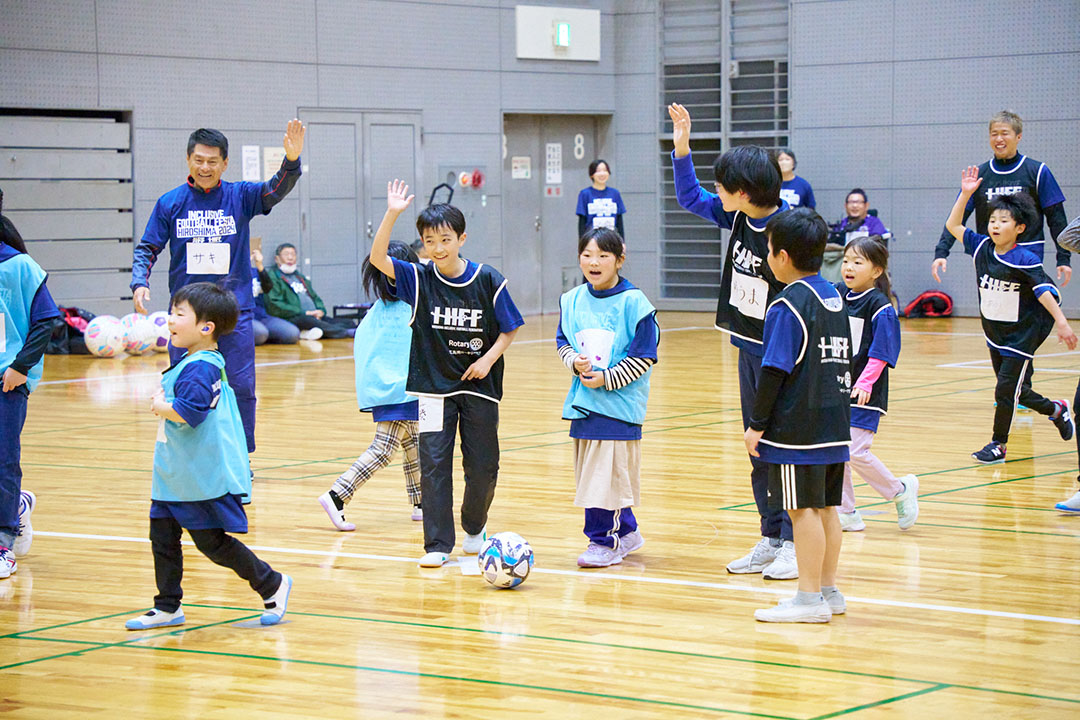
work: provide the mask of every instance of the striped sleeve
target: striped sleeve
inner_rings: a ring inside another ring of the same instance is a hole
[[[617,390],[628,385],[641,377],[656,361],[650,358],[627,357],[616,365],[603,371],[605,389],[612,391]]]
[[[574,361],[578,355],[571,345],[566,344],[558,347],[557,351],[561,359],[566,367],[576,374],[578,374],[574,366]]]

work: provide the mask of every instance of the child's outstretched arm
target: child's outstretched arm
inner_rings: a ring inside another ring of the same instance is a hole
[[[414,198],[413,194],[408,196],[408,186],[402,181],[396,179],[388,183],[387,192],[387,210],[374,237],[370,253],[370,260],[371,264],[391,279],[395,279],[395,273],[393,264],[387,253],[389,242],[393,227],[401,213],[407,208]]]
[[[672,103],[668,108],[669,115],[673,123],[673,137],[674,153],[676,158],[684,157],[690,154],[690,141],[691,119],[688,110],[680,104]]]
[[[1044,306],[1053,317],[1055,321],[1055,331],[1058,337],[1059,343],[1064,343],[1070,351],[1076,347],[1078,340],[1076,335],[1069,325],[1067,319],[1061,309],[1053,293],[1048,291],[1041,294],[1038,298],[1039,302]]]
[[[481,379],[487,376],[492,366],[511,344],[517,332],[517,327],[510,331],[501,333],[488,351],[469,366],[461,377],[462,380]]]
[[[965,228],[963,220],[965,208],[969,199],[982,182],[982,178],[978,177],[978,166],[968,166],[962,175],[961,190],[946,222],[946,229],[958,240],[963,240]]]

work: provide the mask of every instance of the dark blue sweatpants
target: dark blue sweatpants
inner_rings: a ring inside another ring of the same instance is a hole
[[[612,549],[616,548],[616,538],[621,538],[628,534],[637,530],[637,522],[630,506],[619,510],[611,510],[600,508],[586,508],[585,514],[584,534],[589,538],[590,542]]]
[[[21,451],[20,435],[26,418],[27,402],[29,393],[25,384],[8,392],[0,391],[0,546],[11,548],[18,531],[18,521],[22,474],[20,461]]]
[[[256,409],[254,335],[252,326],[253,310],[241,310],[234,331],[218,338],[218,347],[225,360],[225,368],[228,381],[236,396],[239,412],[244,429],[249,454],[255,451],[255,413]],[[170,343],[169,353],[172,364],[176,364],[186,351],[180,348],[174,348]]]
[[[751,477],[752,489],[760,518],[761,536],[771,538],[780,538],[784,540],[793,540],[791,521],[785,510],[770,510],[768,504],[768,464],[757,458],[750,456],[752,466]],[[748,428],[755,398],[757,386],[761,373],[761,357],[740,348],[739,352],[738,369],[742,418],[744,430]]]

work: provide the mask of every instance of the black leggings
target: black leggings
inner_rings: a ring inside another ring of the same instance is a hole
[[[264,600],[269,598],[277,591],[283,576],[253,554],[247,546],[221,529],[196,530],[188,529],[189,533],[197,548],[216,564],[229,568],[246,581]],[[174,518],[150,518],[150,537],[155,563],[155,574],[158,593],[155,597],[155,608],[168,612],[174,612],[180,607],[182,595],[181,582],[183,571],[183,559],[181,545],[181,526]]]
[[[1052,416],[1056,409],[1055,403],[1034,391],[1031,386],[1033,367],[1030,359],[1003,355],[995,349],[990,348],[991,361],[997,378],[995,393],[996,404],[993,429],[993,441],[1003,445],[1007,443],[1015,409],[1017,402],[1043,415]]]

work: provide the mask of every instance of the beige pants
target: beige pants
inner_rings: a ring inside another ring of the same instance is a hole
[[[615,510],[640,504],[640,467],[641,463],[640,440],[627,441],[605,440],[587,440],[574,438],[574,454],[576,489],[575,506]]]

